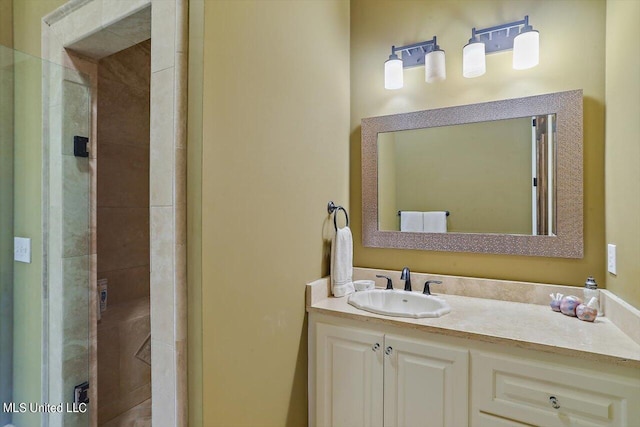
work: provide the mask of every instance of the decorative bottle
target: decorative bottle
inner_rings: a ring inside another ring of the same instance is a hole
[[[585,302],[591,301],[592,297],[596,299],[595,307],[598,311],[598,316],[602,316],[599,304],[599,291],[595,279],[590,275],[585,283],[584,294],[584,298]]]

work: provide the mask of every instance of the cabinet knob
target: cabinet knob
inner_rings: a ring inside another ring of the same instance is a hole
[[[372,349],[374,352],[378,350],[380,348],[380,344],[379,343],[375,343],[372,347]]]
[[[550,395],[549,400],[551,404],[554,409],[559,409],[560,407],[560,403],[559,405],[558,400],[555,396],[551,396]]]
[[[387,355],[391,355],[393,351],[393,348],[390,346],[388,346],[385,350],[385,354]]]

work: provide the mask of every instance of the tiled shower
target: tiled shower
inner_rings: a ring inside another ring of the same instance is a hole
[[[149,215],[150,41],[148,40],[98,61],[97,137],[98,162],[97,170],[97,276],[102,306],[98,329],[98,425],[111,427],[138,426],[150,425],[151,372],[149,284],[150,278]]]

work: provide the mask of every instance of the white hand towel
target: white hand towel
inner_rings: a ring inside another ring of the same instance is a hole
[[[424,232],[433,233],[447,233],[447,226],[446,211],[432,211],[430,212],[423,212],[423,216]]]
[[[331,253],[331,284],[332,292],[335,297],[341,297],[353,293],[355,290],[352,277],[353,275],[353,248],[352,235],[349,227],[338,228],[332,240]]]
[[[423,213],[415,211],[401,211],[401,231],[408,232],[423,232]]]

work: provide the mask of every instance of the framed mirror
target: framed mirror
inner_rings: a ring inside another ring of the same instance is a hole
[[[529,97],[362,119],[362,136],[363,245],[376,247],[577,258],[583,257],[582,111],[582,90],[577,90]]]

